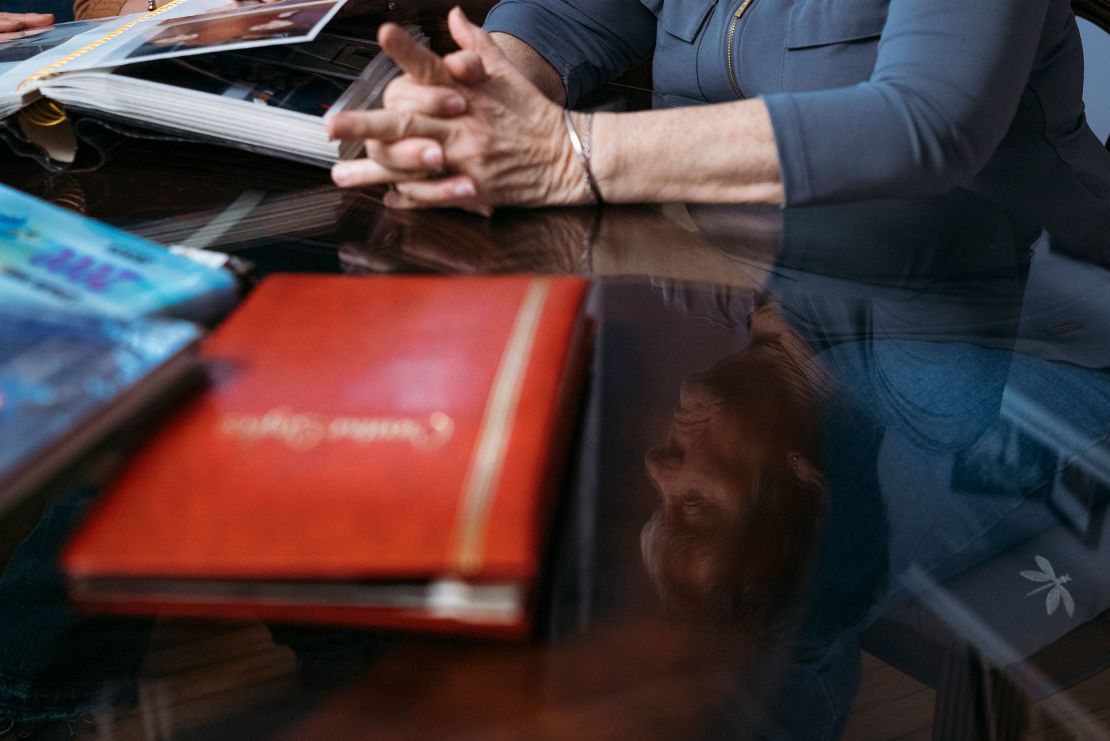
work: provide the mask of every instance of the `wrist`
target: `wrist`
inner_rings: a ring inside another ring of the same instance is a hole
[[[582,170],[580,161],[568,134],[563,109],[552,105],[552,116],[550,120],[550,128],[552,145],[550,175],[545,187],[546,192],[542,199],[544,205],[567,206],[588,205],[589,201],[587,194],[582,185]]]
[[[578,165],[581,192],[585,194],[586,204],[597,206],[603,204],[603,197],[597,185],[591,166],[593,139],[593,113],[577,113],[563,109],[562,115],[567,137]]]
[[[591,171],[597,188],[607,203],[628,203],[632,201],[624,191],[626,184],[621,182],[620,174],[623,170],[622,159],[624,155],[624,142],[614,129],[619,123],[616,114],[602,113],[594,115],[593,128],[593,139],[591,157]]]

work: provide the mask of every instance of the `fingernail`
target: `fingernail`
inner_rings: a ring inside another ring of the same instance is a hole
[[[336,164],[332,169],[331,174],[333,181],[338,185],[343,186],[351,183],[354,174],[351,168],[343,164]]]
[[[330,140],[334,140],[338,138],[337,132],[342,123],[341,113],[340,115],[332,119],[326,123],[326,132]]]
[[[441,148],[436,146],[431,146],[424,149],[421,155],[421,160],[423,164],[431,168],[438,169],[443,165],[443,154]]]
[[[445,110],[448,114],[460,114],[466,111],[467,105],[466,99],[459,95],[453,95],[446,100],[444,104]]]
[[[469,182],[461,182],[455,184],[451,187],[451,191],[454,196],[460,198],[468,198],[476,196],[476,190],[473,184]]]
[[[389,191],[384,194],[383,200],[383,204],[388,208],[393,208],[397,207],[398,203],[398,197],[396,193],[392,191]]]

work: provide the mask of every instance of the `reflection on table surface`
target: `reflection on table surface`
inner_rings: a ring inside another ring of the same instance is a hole
[[[1052,732],[1106,738],[1110,584],[1104,517],[1110,470],[1110,273],[1059,252],[1041,226],[965,192],[931,199],[792,209],[668,205],[498,213],[490,220],[454,212],[386,212],[377,192],[341,192],[329,186],[326,172],[206,146],[131,141],[90,171],[49,173],[27,159],[4,158],[2,181],[159,241],[230,252],[251,264],[255,279],[274,272],[417,273],[573,273],[595,278],[590,306],[598,325],[592,376],[544,582],[542,633],[528,646],[510,646],[299,627],[89,618],[70,612],[52,558],[95,490],[95,479],[0,524],[0,719],[91,718],[88,737],[195,738],[872,738],[931,733],[941,739]]]

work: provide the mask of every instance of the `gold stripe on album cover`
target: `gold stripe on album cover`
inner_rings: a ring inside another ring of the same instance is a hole
[[[550,285],[548,279],[537,279],[530,283],[523,298],[491,388],[479,433],[478,440],[462,495],[451,552],[451,557],[457,571],[463,575],[476,573],[482,566],[482,555],[487,519],[500,478],[526,372]]]

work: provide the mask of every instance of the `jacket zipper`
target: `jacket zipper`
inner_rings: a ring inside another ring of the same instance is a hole
[[[731,86],[737,98],[741,99],[745,97],[740,89],[737,79],[734,64],[734,54],[733,52],[736,29],[739,22],[751,6],[753,0],[743,0],[733,15],[728,28],[726,58],[728,75]]]

